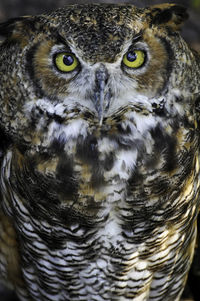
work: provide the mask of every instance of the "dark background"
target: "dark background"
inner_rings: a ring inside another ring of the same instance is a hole
[[[200,0],[164,0],[166,1],[158,0],[128,0],[130,1],[122,0],[101,0],[93,0],[95,1],[87,0],[79,0],[75,1],[69,0],[0,0],[0,22],[3,22],[10,18],[17,17],[23,15],[33,15],[42,13],[49,12],[59,7],[61,7],[67,4],[80,3],[115,3],[119,2],[124,3],[131,3],[139,7],[142,7],[164,2],[181,4],[188,8],[190,18],[185,24],[182,31],[182,34],[186,41],[195,49],[200,51]],[[195,293],[195,289],[200,292],[200,281],[198,282],[199,278],[195,278],[193,271],[189,279],[190,287],[187,286],[186,290],[184,294],[184,301],[191,301],[195,299],[191,296],[197,294],[195,300],[200,301],[200,293]],[[0,285],[0,301],[15,301],[17,300],[14,293],[7,291],[4,287]],[[200,265],[200,262],[195,265],[196,266]],[[193,270],[197,270],[194,267]]]

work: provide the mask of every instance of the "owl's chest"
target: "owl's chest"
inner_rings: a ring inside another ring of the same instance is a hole
[[[51,300],[126,300],[139,296],[140,300],[147,300],[150,292],[150,285],[154,280],[154,271],[158,273],[156,277],[162,278],[165,283],[165,275],[159,274],[160,270],[170,271],[171,266],[175,266],[174,258],[182,257],[182,252],[188,256],[186,251],[194,239],[194,228],[192,219],[197,209],[196,203],[199,184],[197,173],[199,172],[198,160],[194,156],[182,155],[181,160],[185,160],[185,165],[170,171],[160,170],[159,165],[165,163],[161,155],[157,162],[153,157],[149,165],[147,152],[141,157],[135,148],[129,150],[121,149],[105,151],[100,155],[100,145],[98,149],[98,154],[94,151],[94,147],[91,142],[87,153],[83,147],[75,151],[66,150],[64,154],[52,156],[46,160],[25,161],[17,153],[11,152],[7,154],[2,167],[1,185],[4,190],[4,203],[6,208],[10,204],[8,212],[15,215],[15,222],[21,246],[21,256],[23,263],[23,272],[28,289],[34,300],[47,299]],[[187,270],[183,260],[183,264],[177,259],[177,269]],[[184,275],[179,277],[179,283],[175,283],[177,291]],[[185,243],[183,237],[186,233],[189,238]],[[186,231],[187,226],[190,230]]]
[[[130,299],[144,301],[148,300],[149,296],[157,294],[159,300],[175,300],[175,296],[179,291],[184,279],[184,274],[188,267],[184,262],[190,260],[190,255],[187,251],[193,243],[195,237],[194,226],[190,218],[194,213],[196,201],[190,190],[188,200],[192,202],[185,211],[186,202],[182,197],[172,200],[172,206],[168,205],[164,207],[148,206],[148,199],[146,199],[147,204],[140,205],[144,200],[138,191],[137,199],[128,195],[128,187],[126,181],[122,183],[110,183],[104,186],[104,189],[87,187],[88,183],[85,178],[82,188],[78,190],[78,197],[70,206],[64,202],[58,209],[56,207],[46,221],[39,211],[33,216],[28,212],[27,207],[18,202],[16,196],[15,200],[18,213],[17,220],[21,246],[21,255],[23,263],[22,269],[29,292],[34,300],[42,300],[46,298],[52,300],[93,300],[101,301],[106,300],[121,300],[126,301]],[[177,281],[173,281],[173,276],[170,272],[172,267],[181,271]],[[168,286],[174,282],[174,290],[169,298],[166,294],[169,290]],[[172,210],[173,202],[180,208],[180,215]],[[176,223],[173,227],[173,220],[177,217]],[[188,226],[189,231],[185,231]],[[185,239],[187,234],[189,239]]]

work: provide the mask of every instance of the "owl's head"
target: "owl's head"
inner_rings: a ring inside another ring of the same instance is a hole
[[[0,100],[1,104],[0,123],[3,131],[7,133],[13,141],[22,142],[28,147],[39,149],[49,147],[55,139],[62,141],[85,139],[89,136],[102,137],[111,137],[118,140],[123,134],[123,143],[128,143],[132,134],[136,140],[139,136],[145,136],[147,131],[158,123],[167,122],[178,115],[183,116],[194,101],[193,95],[198,94],[197,81],[197,62],[195,56],[190,50],[179,34],[179,30],[187,15],[184,8],[171,4],[159,5],[143,9],[139,9],[131,5],[97,4],[68,6],[46,15],[18,18],[7,22],[0,25],[0,34],[6,37],[0,47],[1,92]]]

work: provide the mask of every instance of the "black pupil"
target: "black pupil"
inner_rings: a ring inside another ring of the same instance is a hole
[[[74,58],[70,55],[64,55],[63,58],[63,63],[68,66],[72,65],[74,61]]]
[[[132,52],[128,52],[127,55],[127,60],[131,62],[135,61],[137,58],[137,54],[135,52],[131,51]]]

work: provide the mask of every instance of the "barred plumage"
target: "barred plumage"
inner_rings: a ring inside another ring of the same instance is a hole
[[[179,301],[193,257],[196,234],[196,221],[199,208],[199,188],[200,184],[199,159],[199,56],[189,48],[178,32],[187,15],[185,9],[176,5],[168,4],[139,9],[131,5],[96,4],[68,6],[50,14],[15,19],[0,25],[0,33],[7,36],[0,46],[0,68],[2,76],[0,80],[1,174],[0,182],[1,194],[0,229],[0,278],[18,293],[20,300],[81,301],[126,300],[143,301]]]

